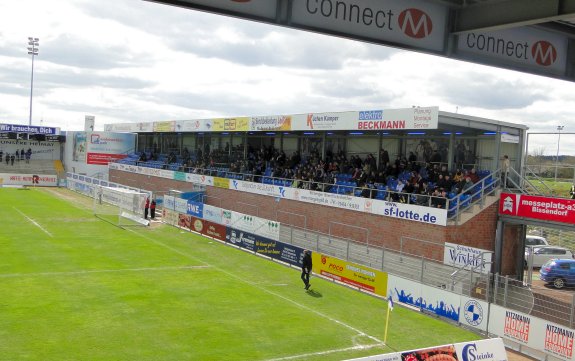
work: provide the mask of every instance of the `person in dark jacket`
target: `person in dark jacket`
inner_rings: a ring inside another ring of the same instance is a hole
[[[151,219],[155,219],[156,202],[156,201],[154,198],[151,202],[150,207],[150,215]]]
[[[144,218],[147,219],[148,219],[148,213],[150,205],[150,201],[148,197],[145,202],[144,213]]]
[[[305,289],[308,290],[311,285],[309,281],[311,272],[312,272],[312,262],[311,251],[309,250],[305,250],[302,262],[302,269],[301,278],[305,285]]]

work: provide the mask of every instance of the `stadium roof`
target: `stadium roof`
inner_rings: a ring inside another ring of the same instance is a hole
[[[571,81],[575,81],[575,0],[415,0],[408,2],[401,0],[236,0],[223,1],[202,0],[145,0],[176,6],[327,34],[426,53]]]

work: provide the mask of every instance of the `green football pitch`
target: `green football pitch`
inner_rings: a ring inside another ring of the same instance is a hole
[[[151,227],[133,227],[122,229],[94,217],[91,199],[65,189],[51,188],[19,189],[0,187],[0,360],[338,360],[477,339],[478,335],[408,309],[396,306],[391,315],[387,344],[383,344],[387,303],[383,300],[316,277],[312,278],[312,291],[305,292],[297,270],[171,226],[156,223]]]

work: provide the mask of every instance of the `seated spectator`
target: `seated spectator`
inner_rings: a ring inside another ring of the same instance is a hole
[[[473,187],[474,183],[472,182],[470,177],[469,176],[465,178],[465,182],[461,190],[461,193],[465,193],[468,194],[471,190]]]
[[[479,176],[477,175],[476,170],[475,168],[472,168],[469,172],[468,176],[474,184],[478,183],[480,180]]]
[[[446,204],[447,198],[445,190],[441,188],[439,188],[434,191],[433,196],[431,203],[433,207],[439,208],[443,208],[443,210],[446,206]]]
[[[143,152],[140,154],[139,161],[145,162],[147,161],[147,157],[145,153],[146,152]]]
[[[453,178],[453,182],[456,183],[460,183],[458,182],[464,181],[465,178],[463,172],[459,169],[458,169],[455,174]]]

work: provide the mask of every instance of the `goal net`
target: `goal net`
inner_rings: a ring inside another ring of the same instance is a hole
[[[149,197],[149,193],[142,193],[127,189],[105,187],[101,186],[96,188],[94,195],[94,215],[99,218],[120,227],[133,226],[148,226],[149,222],[144,216],[145,201]]]

